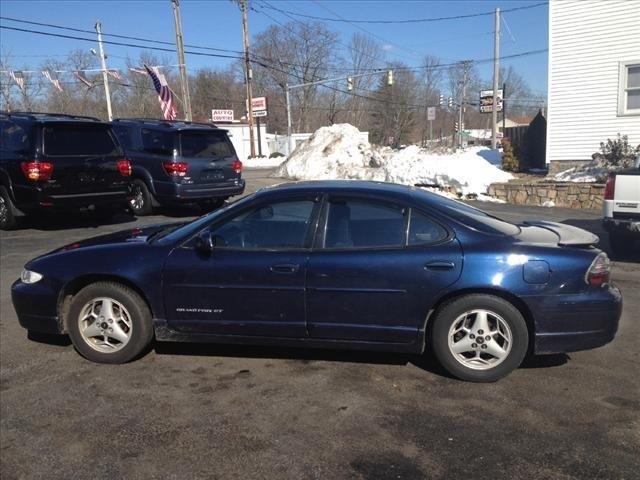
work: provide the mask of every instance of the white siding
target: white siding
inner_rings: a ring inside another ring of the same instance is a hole
[[[598,151],[600,142],[615,137],[618,133],[627,134],[632,145],[640,144],[640,116],[618,116],[619,66],[622,61],[640,61],[640,0],[551,0],[549,7],[549,89],[547,127],[547,162],[562,160],[588,160],[594,152]]]

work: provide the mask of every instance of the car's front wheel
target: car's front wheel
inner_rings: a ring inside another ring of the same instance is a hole
[[[483,294],[472,294],[456,298],[443,305],[436,314],[433,325],[431,343],[436,356],[442,365],[449,373],[462,380],[477,382],[493,382],[505,376],[519,366],[524,358],[528,347],[528,332],[526,323],[520,311],[507,301],[499,297]]]
[[[114,282],[96,282],[85,287],[73,297],[67,316],[67,330],[76,350],[87,359],[99,363],[121,364],[133,360],[147,349],[153,338],[153,330],[150,310],[142,298],[129,287]]]

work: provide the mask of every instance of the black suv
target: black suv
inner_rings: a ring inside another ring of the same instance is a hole
[[[125,158],[110,125],[95,118],[49,113],[12,113],[0,112],[0,229],[7,230],[15,226],[15,217],[21,214],[28,215],[45,213],[56,210],[93,209],[109,217],[115,209],[126,209],[131,199],[131,165]]]
[[[228,197],[244,192],[245,183],[241,176],[242,166],[226,131],[214,125],[180,121],[132,118],[128,119],[116,119],[111,123],[133,167],[133,196],[131,207],[136,216],[150,214],[154,206],[181,203],[197,203],[207,211],[223,204]]]

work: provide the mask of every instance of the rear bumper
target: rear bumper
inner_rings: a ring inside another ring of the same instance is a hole
[[[622,297],[618,288],[612,284],[582,294],[523,297],[535,317],[535,328],[534,351],[537,354],[561,353],[595,348],[609,343],[615,336],[622,310]]]
[[[603,227],[608,233],[612,232],[627,233],[634,234],[640,236],[640,219],[626,219],[606,217],[603,220]]]
[[[20,211],[65,210],[76,210],[90,207],[91,206],[101,207],[114,206],[126,206],[131,198],[131,192],[129,184],[119,188],[106,191],[79,193],[62,194],[52,193],[38,187],[30,188],[16,188],[15,192],[16,206]]]
[[[25,284],[19,280],[13,283],[11,290],[12,302],[20,324],[24,328],[36,332],[54,334],[62,333],[62,331],[57,314],[57,305],[59,290],[59,286],[51,284],[46,278],[35,284]]]
[[[186,203],[215,198],[224,198],[242,194],[245,189],[245,180],[238,179],[233,182],[229,182],[210,184],[193,184],[185,185],[172,182],[154,182],[157,200],[166,203]]]

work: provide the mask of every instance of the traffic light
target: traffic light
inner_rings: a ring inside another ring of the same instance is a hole
[[[388,70],[387,75],[387,82],[388,86],[392,86],[393,84],[393,72],[392,70]]]
[[[454,124],[454,131],[457,132],[459,131],[459,125],[457,121],[455,121]]]
[[[449,108],[452,108],[453,106],[453,99],[454,98],[450,97],[448,99],[448,104]]]
[[[352,91],[353,89],[353,79],[350,75],[348,78],[347,76],[347,85],[348,91]]]
[[[441,93],[439,96],[439,104],[441,107],[444,106],[444,97]]]

